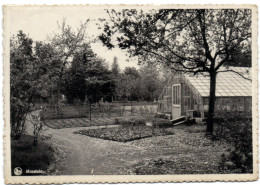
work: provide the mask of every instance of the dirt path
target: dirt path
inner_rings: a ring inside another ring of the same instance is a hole
[[[174,135],[162,136],[148,138],[125,143],[100,139],[78,134],[74,134],[74,132],[84,129],[90,129],[97,128],[97,126],[89,127],[84,127],[57,129],[54,129],[44,126],[42,133],[43,135],[51,137],[51,143],[65,153],[64,165],[61,165],[58,170],[61,175],[92,175],[127,174],[131,173],[131,168],[135,165],[141,162],[149,163],[152,160],[164,159],[173,161],[175,167],[168,173],[176,173],[180,172],[187,173],[204,173],[217,169],[218,164],[221,154],[227,150],[227,147],[220,143],[212,143],[211,141],[204,138],[204,127],[198,126],[192,127],[178,126],[173,128],[175,133]],[[114,127],[117,125],[111,125],[103,127]],[[30,126],[26,128],[30,130]],[[195,129],[199,127],[199,131]]]
[[[84,129],[90,129],[97,128],[96,126],[90,127],[65,128],[63,129],[54,129],[44,126],[41,134],[45,136],[51,137],[51,143],[56,147],[60,149],[65,155],[65,159],[64,164],[58,169],[61,175],[87,175],[94,174],[98,175],[111,174],[119,174],[121,170],[129,166],[134,163],[136,163],[137,155],[140,156],[140,153],[142,153],[142,147],[135,146],[130,144],[111,141],[104,140],[90,137],[78,134],[74,134],[74,132]],[[31,124],[27,121],[27,128],[26,126],[27,133],[33,133],[33,129]],[[40,111],[34,111],[33,114],[39,114]],[[116,125],[110,125],[109,127],[113,127]]]
[[[135,162],[135,155],[139,155],[142,150],[141,148],[136,146],[123,143],[116,142],[93,138],[86,136],[72,133],[79,130],[86,129],[86,128],[74,128],[58,129],[54,130],[49,128],[45,129],[44,134],[47,135],[51,135],[51,138],[54,145],[60,149],[63,150],[66,155],[65,161],[65,165],[59,170],[62,175],[82,175],[97,174],[101,175],[108,174],[119,174],[121,168],[125,168]],[[90,127],[87,129],[91,129],[95,127]],[[115,152],[118,155],[114,155]]]

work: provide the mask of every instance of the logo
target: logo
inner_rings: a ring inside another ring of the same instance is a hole
[[[22,175],[22,168],[18,167],[14,168],[14,173],[17,177],[18,176]]]

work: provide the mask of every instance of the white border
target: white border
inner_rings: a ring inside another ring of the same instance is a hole
[[[100,0],[93,1],[89,0],[90,1],[74,0],[57,0],[54,2],[51,0],[39,0],[35,1],[31,0],[20,0],[22,1],[16,0],[2,0],[0,3],[2,4],[0,5],[7,4],[54,4],[52,3],[59,4],[87,4],[91,3],[100,4],[119,4],[123,2],[118,0],[114,1],[112,0],[108,1]],[[259,1],[254,0],[249,2],[248,0],[236,1],[224,0],[208,1],[202,0],[198,2],[199,1],[193,1],[183,0],[181,3],[184,4],[200,3],[201,4],[210,4],[208,3],[214,4],[218,3],[219,4],[230,4],[234,3],[245,4],[251,3],[252,4],[257,4],[259,7]],[[158,1],[154,0],[149,0],[151,1],[145,0],[133,0],[129,1],[124,1],[124,3],[131,4],[158,4]],[[0,117],[1,123],[3,123],[3,99],[1,99],[2,105],[1,103],[0,109],[0,113],[1,111]],[[3,167],[2,168],[0,167],[0,178],[1,176],[0,184],[4,184],[3,177]],[[161,0],[160,3],[163,4],[180,3],[180,2],[181,1],[176,2],[172,1],[165,1]],[[3,138],[3,124],[1,124],[0,133],[0,137]],[[3,74],[3,62],[1,62],[0,65],[0,73]],[[3,166],[3,158],[1,158],[0,162],[0,166],[2,166]],[[3,82],[3,75],[0,75],[0,81]],[[3,89],[3,83],[0,83],[0,88]],[[0,142],[0,148],[3,149],[2,142]],[[255,105],[254,110],[259,109]],[[1,20],[2,18],[3,13],[2,15],[1,13],[0,18]],[[152,181],[153,177],[152,175],[150,179]],[[2,46],[1,44],[1,49],[3,52]],[[3,33],[1,28],[1,30],[2,35]],[[3,152],[2,150],[2,154],[3,156]],[[259,39],[258,42],[259,44]],[[259,80],[259,75],[258,78]],[[258,182],[253,182],[256,183]]]

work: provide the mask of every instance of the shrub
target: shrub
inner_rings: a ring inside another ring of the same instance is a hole
[[[55,111],[52,109],[47,107],[45,111],[44,112],[46,121],[47,120],[57,119],[76,118],[88,118],[89,116],[89,107],[88,109],[87,105],[84,105],[85,108],[83,108],[82,112],[85,111],[85,113],[81,113],[81,116],[76,106],[74,105],[70,106],[68,105],[63,107],[62,106],[62,110],[63,114],[59,114]]]
[[[156,113],[155,118],[157,118],[168,119],[167,115],[163,113]]]
[[[10,118],[11,120],[11,138],[14,139],[19,139],[22,135],[24,133],[26,117],[27,117],[27,113],[29,112],[30,108],[30,104],[25,101],[23,101],[18,98],[13,97],[11,96],[10,104],[11,108],[10,110],[11,112]]]
[[[196,122],[194,118],[192,118],[188,117],[185,123],[188,127],[189,126],[196,124]]]
[[[170,120],[166,119],[158,118],[156,118],[152,120],[152,122],[154,126],[155,127],[160,128],[165,127],[169,127],[173,126],[172,122]]]
[[[33,146],[33,136],[25,135],[25,134],[18,140],[11,140],[11,160],[12,172],[13,174],[13,169],[17,167],[21,167],[23,169],[23,173],[26,169],[35,170],[44,170],[44,171],[48,169],[49,165],[53,163],[55,158],[55,150],[49,142],[46,142],[40,139],[38,144],[37,146]]]
[[[76,101],[75,104],[75,108],[78,113],[78,115],[83,117],[84,116],[88,115],[89,113],[89,104],[84,104],[79,101]]]
[[[148,106],[150,105],[144,105],[144,113],[146,114],[150,114],[150,111]]]
[[[44,117],[43,115],[45,114],[33,115],[31,112],[28,116],[29,119],[27,120],[30,121],[33,126],[34,130],[33,131],[33,144],[35,147],[38,143],[38,138],[42,129],[42,128],[44,121]]]
[[[137,112],[137,107],[136,106],[132,106],[131,109],[131,115],[135,115]]]
[[[139,118],[131,118],[129,119],[115,119],[115,124],[118,124],[124,126],[134,126],[145,125],[145,119]]]
[[[140,115],[144,115],[145,113],[144,107],[143,106],[139,106],[139,111]]]
[[[234,149],[227,155],[222,155],[222,159],[219,166],[220,166],[220,170],[231,170],[235,171],[239,173],[252,173],[252,168],[253,170],[252,163],[253,165],[252,159],[253,161],[252,152],[252,124],[251,120],[245,119],[231,119],[227,120],[222,120],[222,123],[218,123],[215,128],[216,132],[215,132],[218,137],[225,140],[230,143],[234,146]],[[219,120],[216,122],[220,122]]]

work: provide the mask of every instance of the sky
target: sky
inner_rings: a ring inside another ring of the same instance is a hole
[[[70,25],[74,29],[79,28],[80,22],[84,22],[88,19],[90,19],[87,29],[88,38],[89,37],[94,39],[103,30],[99,30],[96,24],[98,18],[103,18],[107,19],[109,18],[105,10],[97,7],[95,8],[92,7],[90,8],[86,6],[84,7],[54,7],[14,7],[10,12],[11,23],[10,25],[11,35],[15,35],[20,29],[27,35],[35,41],[48,41],[48,35],[51,37],[53,34],[59,32],[58,23],[61,24],[64,19],[66,19],[66,24]],[[109,50],[99,41],[91,44],[93,51],[100,57],[104,59],[111,65],[115,56],[118,58],[119,65],[122,70],[127,66],[132,67],[138,67],[137,63],[137,59],[133,58],[129,61],[129,57],[125,55],[128,53],[120,49],[116,48]]]

